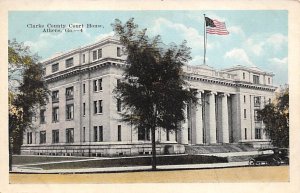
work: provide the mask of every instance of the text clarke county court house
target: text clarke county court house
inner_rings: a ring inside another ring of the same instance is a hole
[[[151,135],[143,128],[136,128],[132,125],[120,121],[122,108],[122,103],[114,96],[113,91],[122,77],[126,56],[122,54],[122,46],[116,37],[107,37],[96,43],[59,54],[43,62],[45,69],[45,78],[52,95],[47,105],[37,108],[36,116],[33,120],[36,129],[25,131],[21,154],[77,156],[106,156],[151,154]],[[209,145],[220,145],[248,144],[258,147],[270,143],[264,132],[264,126],[257,116],[257,110],[262,108],[273,99],[276,87],[272,86],[274,73],[265,72],[255,67],[236,66],[218,71],[206,65],[195,66],[187,65],[183,68],[185,79],[188,83],[190,89],[196,89],[201,102],[187,105],[185,120],[180,126],[181,130],[177,132],[172,132],[157,128],[157,154],[164,154],[165,147],[173,147],[173,153],[183,153],[188,146],[193,147]]]

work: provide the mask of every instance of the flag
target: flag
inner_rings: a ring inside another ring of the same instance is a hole
[[[205,17],[206,27],[206,32],[209,34],[226,35],[230,34],[229,33],[226,28],[225,22],[221,22],[217,20],[213,20],[207,17]]]

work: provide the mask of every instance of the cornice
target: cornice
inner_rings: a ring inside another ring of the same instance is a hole
[[[191,75],[186,74],[185,76],[184,74],[184,78],[188,80],[190,80],[202,82],[214,84],[218,84],[228,86],[235,86],[234,81],[224,79],[220,79],[216,77],[212,77],[197,75],[199,76]]]
[[[109,38],[111,39],[106,39],[102,41],[94,43],[93,44],[81,47],[68,51],[59,55],[49,59],[47,59],[41,63],[44,65],[46,65],[57,62],[58,60],[65,59],[75,54],[85,52],[93,49],[100,46],[107,45],[110,43],[112,43],[116,44],[121,45],[117,40],[113,39]]]
[[[223,69],[219,72],[229,72],[237,70],[243,70],[257,74],[267,75],[272,76],[274,76],[274,73],[270,72],[266,72],[257,70],[244,66],[235,66],[230,68],[224,69]]]
[[[184,75],[184,79],[189,80],[207,83],[212,84],[216,84],[226,86],[241,88],[246,88],[258,90],[264,90],[274,92],[276,89],[276,87],[267,85],[257,84],[250,83],[232,80],[223,79],[216,77],[211,77],[200,75],[196,75],[198,76],[186,74]]]
[[[47,84],[48,83],[53,82],[68,77],[82,73],[88,71],[94,71],[94,70],[108,66],[112,66],[117,67],[124,68],[126,65],[124,60],[111,58],[105,58],[105,59],[93,62],[88,64],[76,66],[70,68],[63,71],[60,71],[54,74],[49,75],[45,77],[44,78]]]
[[[126,65],[125,60],[118,59],[112,58],[106,58],[101,60],[92,62],[84,65],[76,66],[70,68],[63,71],[60,71],[54,74],[49,75],[45,77],[45,81],[48,83],[56,81],[64,78],[82,73],[88,71],[95,71],[95,70],[109,66],[121,68],[125,68],[127,64]],[[274,92],[276,89],[276,87],[267,85],[248,83],[248,82],[232,80],[218,77],[191,74],[187,73],[184,73],[183,77],[185,80],[192,81],[205,82],[203,83],[215,84],[225,86],[241,88],[246,88],[258,90],[264,90]]]
[[[252,89],[259,90],[263,90],[270,91],[274,92],[277,88],[278,87],[273,86],[258,84],[248,83],[239,81],[235,81],[236,87],[240,87]]]

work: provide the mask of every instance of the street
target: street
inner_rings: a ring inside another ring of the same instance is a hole
[[[180,170],[173,171],[137,172],[110,173],[68,174],[10,174],[10,183],[22,184],[33,183],[41,184],[50,183],[103,183],[101,184],[110,183],[197,183],[220,182],[289,182],[289,166],[261,166],[259,167],[237,167],[233,168],[211,169]]]

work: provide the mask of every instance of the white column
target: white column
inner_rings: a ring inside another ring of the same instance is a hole
[[[262,120],[261,122],[261,133],[262,139],[266,140],[267,138],[267,136],[265,132],[265,126]],[[262,96],[260,98],[261,101],[259,102],[261,102],[260,107],[260,109],[263,109],[265,105],[265,98],[266,97]]]
[[[251,131],[251,135],[250,138],[251,140],[255,139],[255,129],[256,127],[254,117],[254,109],[255,111],[254,102],[254,96],[252,95],[250,95],[250,106],[249,104],[251,114],[250,118],[252,119],[250,119],[251,123],[251,129],[250,127]],[[243,139],[242,137],[241,135],[241,139]]]
[[[198,91],[197,96],[196,96],[198,99],[198,103],[196,104],[195,117],[196,122],[195,137],[195,144],[203,144],[203,128],[202,111],[202,106],[203,104],[201,103],[202,99],[202,92],[204,91]]]
[[[210,93],[209,94],[209,126],[210,142],[211,144],[216,143],[216,120],[215,103],[215,97],[216,93],[212,92]]]
[[[221,103],[222,101],[221,115],[222,113],[222,142],[225,143],[229,143],[229,134],[228,117],[228,109],[227,98],[228,94],[224,93],[222,96]]]
[[[187,104],[185,104],[184,116],[184,120],[181,125],[181,129],[179,133],[180,135],[179,134],[180,143],[183,144],[188,144],[188,125],[187,110]]]

